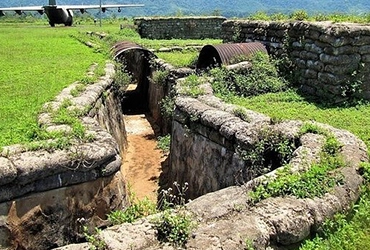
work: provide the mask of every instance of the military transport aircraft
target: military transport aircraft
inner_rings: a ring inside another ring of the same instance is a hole
[[[73,23],[73,10],[78,10],[83,13],[88,9],[101,9],[102,12],[105,12],[107,8],[118,8],[118,12],[121,12],[121,8],[132,7],[141,7],[145,5],[141,4],[126,4],[104,5],[56,5],[56,0],[49,0],[49,5],[39,6],[15,7],[0,8],[0,16],[4,16],[4,11],[14,11],[19,15],[26,11],[36,11],[42,14],[46,14],[49,20],[49,24],[53,27],[57,24],[63,24],[66,26],[71,26]]]

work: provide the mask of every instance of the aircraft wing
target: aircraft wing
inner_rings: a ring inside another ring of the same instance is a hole
[[[115,4],[111,5],[73,5],[59,5],[57,6],[66,9],[72,10],[91,9],[98,9],[101,7],[102,9],[113,8],[117,8],[136,7],[142,7],[145,5],[143,4]]]
[[[40,11],[44,10],[43,6],[26,6],[24,7],[11,7],[1,8],[0,6],[0,11],[13,11],[17,12],[22,11]]]
[[[4,11],[14,11],[18,14],[20,15],[25,11],[37,11],[41,14],[43,14],[44,10],[43,6],[27,6],[23,7],[11,7],[1,8],[0,6],[0,16],[5,16]]]

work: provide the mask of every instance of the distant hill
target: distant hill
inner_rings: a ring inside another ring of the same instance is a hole
[[[122,13],[112,12],[107,13],[116,13],[117,16],[164,16],[180,14],[187,15],[203,15],[217,13],[227,17],[244,17],[249,15],[258,11],[263,11],[270,13],[281,12],[287,14],[297,10],[304,10],[310,14],[327,13],[333,13],[335,12],[353,14],[362,14],[366,13],[370,14],[370,0],[299,0],[295,1],[287,0],[205,0],[129,0],[102,0],[102,4],[135,3],[141,3],[146,5],[142,8],[137,8],[123,9]],[[1,7],[23,6],[36,5],[36,6],[48,4],[48,0],[9,0],[0,2]],[[100,0],[57,0],[57,4],[99,4]]]

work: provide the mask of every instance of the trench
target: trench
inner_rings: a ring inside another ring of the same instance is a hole
[[[127,149],[122,153],[123,161],[121,170],[128,184],[128,189],[132,197],[136,198],[140,200],[146,197],[155,202],[157,201],[157,192],[159,188],[159,177],[161,173],[161,164],[167,157],[161,150],[157,148],[157,136],[159,136],[161,128],[156,123],[156,119],[152,118],[153,111],[149,106],[150,101],[149,94],[149,82],[148,78],[151,74],[150,61],[155,55],[151,52],[131,42],[125,41],[117,44],[113,49],[115,52],[115,58],[121,66],[122,72],[128,72],[132,79],[131,83],[120,97],[127,138]]]
[[[124,119],[127,137],[127,148],[123,155],[123,162],[121,167],[121,171],[126,179],[131,196],[140,200],[147,198],[154,202],[157,202],[157,192],[159,187],[158,182],[161,171],[161,164],[165,159],[166,155],[161,150],[157,148],[157,141],[158,129],[150,115],[145,108],[132,110],[124,109]],[[129,89],[134,89],[137,85],[130,85],[128,91],[135,91]]]

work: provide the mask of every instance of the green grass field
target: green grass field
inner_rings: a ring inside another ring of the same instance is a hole
[[[17,143],[25,142],[29,140],[28,135],[36,125],[36,117],[42,106],[46,102],[52,99],[65,87],[77,80],[82,79],[89,67],[93,62],[104,63],[105,59],[102,54],[96,53],[69,36],[72,34],[78,32],[78,28],[70,28],[58,27],[54,29],[43,25],[19,24],[0,24],[0,132],[0,147],[6,145]]]
[[[156,48],[178,46],[189,44],[198,44],[220,43],[220,40],[185,41],[181,40],[160,40],[154,41],[140,38],[138,34],[129,29],[119,30],[119,21],[110,21],[104,20],[103,26],[83,23],[74,27],[67,27],[59,26],[51,29],[46,22],[41,20],[34,23],[0,22],[0,132],[0,147],[11,144],[28,142],[36,126],[36,117],[44,103],[51,100],[65,87],[73,82],[83,78],[90,65],[94,62],[102,64],[110,57],[108,51],[111,45],[118,40],[130,40],[148,48]],[[182,66],[197,55],[197,51],[188,51],[180,56],[169,53],[162,53],[163,58],[178,66]],[[83,40],[92,39],[102,47],[104,53],[96,53],[90,48],[77,41],[76,37]],[[103,42],[96,38],[85,35],[87,31],[97,31],[111,34],[109,39]]]

